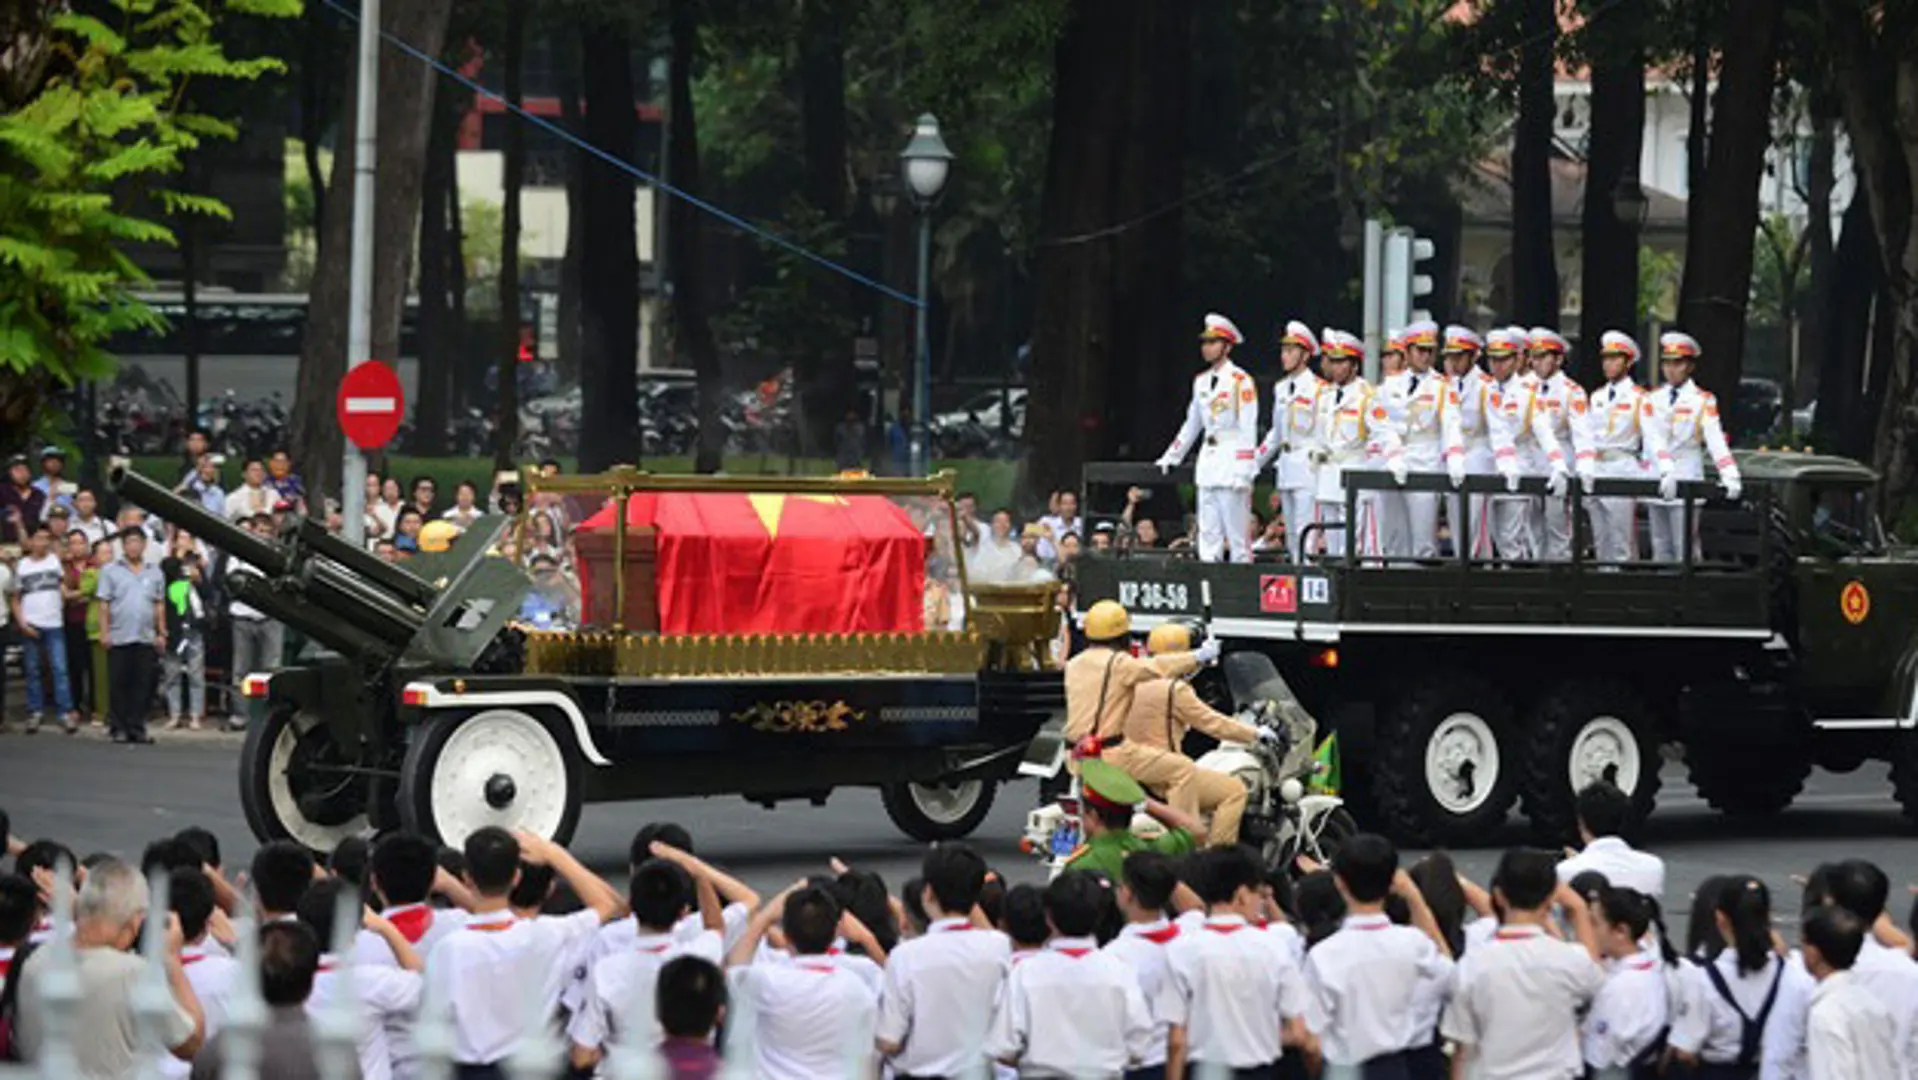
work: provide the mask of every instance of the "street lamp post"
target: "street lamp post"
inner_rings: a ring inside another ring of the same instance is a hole
[[[910,433],[910,472],[917,477],[929,474],[930,360],[928,329],[930,236],[931,210],[946,182],[953,156],[942,139],[936,118],[928,113],[918,117],[913,135],[900,154],[902,175],[913,195],[919,218],[917,307],[915,313],[915,352],[912,426]]]

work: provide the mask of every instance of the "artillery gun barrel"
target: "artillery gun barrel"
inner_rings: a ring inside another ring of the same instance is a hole
[[[304,598],[361,630],[387,643],[396,651],[404,648],[418,631],[424,620],[423,614],[378,589],[376,585],[357,578],[352,570],[315,558],[306,562],[301,571]]]
[[[342,655],[390,657],[398,651],[389,643],[340,619],[315,610],[315,605],[296,597],[285,595],[268,580],[254,573],[243,571],[233,576],[232,585],[235,596],[270,617],[294,627]]]
[[[265,540],[208,511],[196,502],[185,499],[123,465],[116,464],[109,470],[108,487],[135,504],[257,568],[266,576],[284,575],[291,565],[291,557],[281,546]]]
[[[331,560],[364,580],[374,583],[398,596],[403,602],[423,607],[430,606],[438,592],[432,585],[400,567],[385,561],[327,532],[322,524],[309,517],[298,523],[297,534],[300,544],[307,550]]]

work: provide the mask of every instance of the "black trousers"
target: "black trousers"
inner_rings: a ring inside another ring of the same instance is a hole
[[[1449,1062],[1440,1044],[1434,1043],[1407,1052],[1408,1075],[1414,1080],[1447,1080],[1450,1074]]]
[[[87,637],[84,622],[65,624],[64,631],[71,696],[75,709],[81,713],[83,718],[92,711],[92,664],[91,643]]]
[[[474,1065],[470,1064],[456,1064],[453,1071],[457,1080],[507,1080],[507,1073],[497,1064]]]
[[[112,646],[107,657],[110,683],[111,730],[132,738],[145,738],[147,734],[147,720],[156,683],[158,654],[150,642]]]
[[[1165,1074],[1165,1068],[1164,1064],[1154,1066],[1131,1069],[1124,1074],[1125,1080],[1164,1080]]]

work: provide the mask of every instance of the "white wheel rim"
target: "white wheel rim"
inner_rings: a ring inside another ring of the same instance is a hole
[[[983,786],[982,781],[968,780],[953,784],[926,784],[909,783],[907,787],[909,796],[916,809],[931,822],[941,825],[954,825],[973,810],[982,794]]]
[[[1489,723],[1475,713],[1462,712],[1449,715],[1436,726],[1427,744],[1425,758],[1427,790],[1441,809],[1453,814],[1465,814],[1477,809],[1489,800],[1499,777],[1501,760],[1496,735]]]
[[[1626,794],[1634,793],[1640,778],[1642,762],[1637,738],[1629,725],[1617,717],[1602,714],[1587,721],[1574,738],[1568,761],[1568,770],[1571,790],[1575,793],[1600,780],[1608,780]]]
[[[542,722],[522,712],[504,709],[481,712],[459,723],[431,765],[429,795],[434,823],[444,843],[457,846],[476,830],[488,826],[525,830],[549,840],[557,834],[569,804],[568,778],[563,750]],[[489,800],[489,795],[511,794],[498,807]],[[498,785],[498,778],[505,778],[506,786]]]
[[[337,825],[323,825],[305,818],[287,776],[300,738],[320,722],[317,718],[296,713],[280,730],[270,750],[266,778],[268,799],[275,815],[292,840],[314,850],[331,851],[342,842],[367,830],[369,822],[363,813]]]

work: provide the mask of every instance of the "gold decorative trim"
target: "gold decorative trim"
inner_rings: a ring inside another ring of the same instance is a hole
[[[531,631],[527,636],[527,673],[540,675],[640,678],[706,678],[817,675],[904,674],[973,674],[986,665],[989,641],[973,631],[914,634],[701,635],[669,636],[631,633]]]
[[[848,730],[851,725],[865,720],[867,713],[855,710],[842,700],[828,704],[823,701],[795,701],[761,702],[744,711],[732,714],[731,720],[752,727],[755,731],[778,734],[799,733],[828,733]]]

